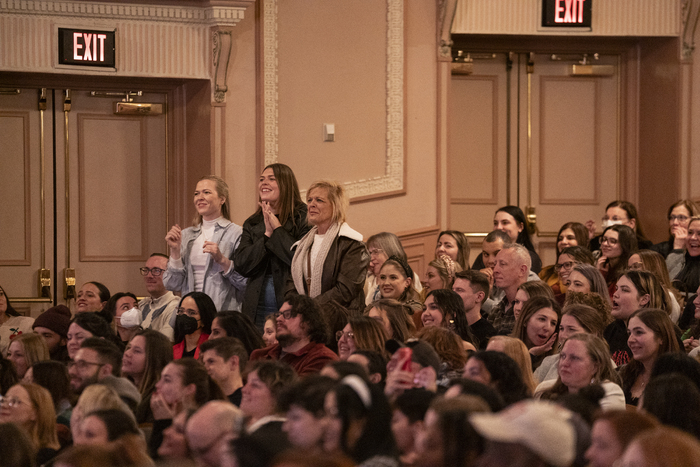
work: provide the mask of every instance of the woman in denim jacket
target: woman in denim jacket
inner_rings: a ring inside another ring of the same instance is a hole
[[[209,174],[198,181],[194,196],[194,204],[197,211],[194,221],[194,226],[182,230],[179,225],[172,226],[165,238],[170,250],[170,256],[163,280],[165,287],[172,291],[180,290],[183,295],[193,291],[206,293],[213,301],[217,310],[240,310],[246,285],[246,279],[234,271],[233,253],[240,240],[242,228],[230,221],[229,196],[228,186],[221,178]]]

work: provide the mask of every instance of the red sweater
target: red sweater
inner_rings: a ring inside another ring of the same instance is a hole
[[[312,342],[298,351],[293,353],[286,353],[280,358],[282,351],[280,344],[276,344],[262,349],[258,349],[253,351],[250,356],[250,361],[263,360],[278,360],[288,364],[293,367],[299,376],[303,376],[319,372],[328,362],[336,361],[340,358],[323,344]]]

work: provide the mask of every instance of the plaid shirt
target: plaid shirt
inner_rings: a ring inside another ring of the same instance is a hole
[[[513,310],[513,303],[509,302],[507,297],[505,297],[491,309],[487,317],[489,321],[494,327],[499,335],[509,335],[513,330],[516,321]]]

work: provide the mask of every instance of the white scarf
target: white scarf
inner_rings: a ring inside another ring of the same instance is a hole
[[[307,265],[308,257],[318,229],[315,225],[299,242],[296,251],[292,260],[291,269],[292,276],[297,292],[302,295],[306,294],[305,281],[309,277],[309,273]],[[333,223],[326,232],[315,262],[311,266],[311,282],[308,293],[311,298],[315,298],[322,293],[322,277],[323,269],[327,255],[341,228],[341,224]]]

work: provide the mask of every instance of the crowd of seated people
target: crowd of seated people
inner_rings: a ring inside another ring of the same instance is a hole
[[[634,204],[618,200],[607,206],[600,236],[593,222],[567,221],[558,232],[555,264],[543,265],[533,245],[524,214],[516,205],[498,208],[481,252],[472,263],[466,235],[453,229],[438,233],[435,255],[424,271],[414,271],[397,235],[384,231],[366,239],[347,224],[348,199],[340,183],[314,181],[303,203],[294,173],[286,164],[272,164],[263,170],[258,183],[259,209],[240,227],[231,221],[228,188],[220,177],[205,176],[195,185],[193,226],[173,226],[167,233],[168,254],[154,253],[140,269],[148,295],[139,301],[133,291],[112,292],[96,279],[80,286],[74,314],[64,305],[53,306],[35,319],[21,316],[0,287],[0,464],[12,466],[150,466],[158,463],[209,467],[286,466],[527,466],[700,465],[700,261],[700,211],[693,201],[681,200],[668,209],[669,240],[654,246],[645,237]]]

